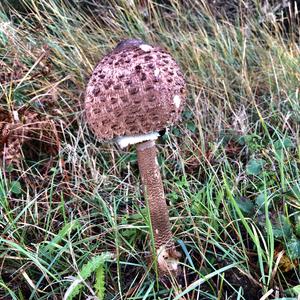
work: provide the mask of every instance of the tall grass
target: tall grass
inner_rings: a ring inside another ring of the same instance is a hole
[[[0,3],[0,52],[1,60],[0,83],[0,149],[2,156],[0,176],[0,299],[63,299],[71,285],[82,284],[80,299],[95,299],[97,294],[95,269],[85,278],[80,277],[85,265],[103,253],[110,256],[103,265],[105,276],[105,299],[249,299],[295,297],[299,292],[300,224],[300,154],[299,47],[294,38],[282,36],[278,23],[271,30],[264,24],[259,24],[257,18],[249,19],[244,27],[225,22],[217,22],[201,1],[172,1],[168,4],[147,1],[145,6],[124,1],[103,2],[93,9],[60,1],[24,1],[22,11]],[[133,149],[121,151],[113,145],[96,141],[89,132],[84,119],[83,105],[85,85],[97,61],[120,40],[129,37],[139,38],[161,45],[172,53],[181,66],[187,80],[189,95],[182,122],[172,128],[159,142],[159,157],[170,213],[172,228],[183,256],[181,261],[182,275],[167,282],[159,282],[153,270],[149,252],[151,242],[147,209],[140,190],[136,158]],[[29,128],[26,139],[22,140],[14,125]],[[7,141],[14,145],[13,160],[6,159]],[[9,139],[4,131],[9,130]]]

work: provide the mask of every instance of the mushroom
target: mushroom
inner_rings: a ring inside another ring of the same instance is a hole
[[[112,140],[117,142],[121,148],[136,144],[138,164],[145,195],[149,210],[157,258],[157,263],[160,274],[177,274],[180,254],[175,248],[172,236],[168,212],[159,166],[156,155],[157,151],[155,141],[159,136],[159,132],[171,125],[179,119],[184,106],[186,93],[184,77],[174,59],[164,50],[157,46],[152,46],[140,40],[129,39],[120,42],[113,50],[102,58],[94,70],[87,86],[85,101],[85,108],[87,123],[97,138],[104,140]]]

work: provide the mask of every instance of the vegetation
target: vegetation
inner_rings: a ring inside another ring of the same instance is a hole
[[[285,35],[279,23],[260,23],[255,15],[240,24],[215,19],[200,1],[173,1],[169,3],[150,1],[135,5],[130,1],[104,1],[96,7],[55,0],[23,1],[20,7],[0,4],[0,157],[0,299],[295,299],[300,292],[300,97],[300,51],[295,26]],[[83,111],[84,89],[93,68],[101,56],[120,40],[129,36],[160,44],[170,51],[181,65],[188,84],[188,102],[181,124],[170,129],[160,141],[159,158],[169,205],[173,233],[177,240],[178,250],[182,253],[180,278],[159,281],[148,259],[151,240],[147,210],[139,184],[136,157],[130,149],[122,151],[112,145],[96,141],[87,129]]]

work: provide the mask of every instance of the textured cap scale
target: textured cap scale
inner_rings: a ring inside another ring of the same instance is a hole
[[[179,118],[185,102],[185,83],[181,72],[178,65],[174,60],[166,51],[159,47],[145,44],[142,40],[124,40],[118,44],[115,49],[105,56],[98,64],[93,72],[88,84],[86,93],[85,106],[87,121],[90,127],[98,138],[106,140],[121,136],[128,136],[145,134],[161,130],[176,122]]]

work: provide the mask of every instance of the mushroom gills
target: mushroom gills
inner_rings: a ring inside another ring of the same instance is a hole
[[[122,149],[128,147],[126,146],[132,145],[146,141],[155,140],[161,135],[157,132],[153,132],[148,134],[125,136],[117,137],[115,140]]]

